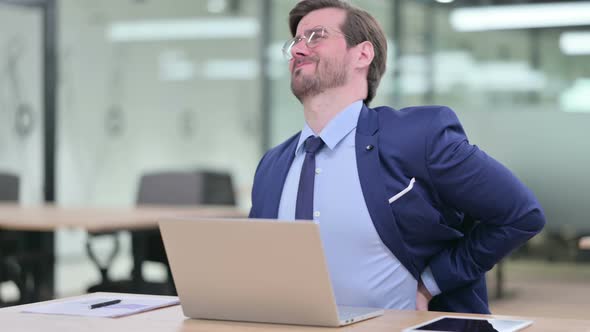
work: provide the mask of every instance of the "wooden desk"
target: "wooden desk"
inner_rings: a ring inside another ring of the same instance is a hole
[[[387,310],[384,316],[379,317],[338,329],[287,325],[186,319],[179,305],[135,315],[115,319],[33,314],[19,313],[23,308],[34,304],[0,309],[0,320],[5,331],[39,331],[48,332],[79,331],[105,331],[109,332],[122,331],[196,332],[201,331],[214,332],[241,331],[260,332],[279,331],[334,331],[381,332],[400,331],[404,328],[447,314],[438,312],[423,312]],[[534,324],[523,331],[532,332],[590,331],[590,320],[580,320],[551,318],[494,316],[484,315],[470,315],[477,317],[486,317],[521,318],[533,320]]]
[[[246,213],[234,207],[210,206],[192,206],[188,207],[180,206],[151,206],[145,205],[128,208],[68,207],[59,207],[52,205],[28,206],[21,206],[14,204],[0,204],[0,229],[27,231],[52,231],[62,228],[74,228],[83,229],[90,232],[97,232],[123,230],[130,230],[146,228],[156,228],[159,220],[176,217],[245,217]]]
[[[144,205],[127,208],[71,207],[60,207],[53,205],[23,206],[14,204],[0,204],[0,230],[24,231],[35,232],[35,245],[30,249],[46,253],[44,259],[34,267],[33,273],[37,281],[28,299],[35,301],[54,298],[54,273],[53,269],[55,264],[53,233],[56,229],[72,228],[82,229],[90,232],[101,232],[129,230],[156,229],[158,221],[169,218],[212,217],[246,217],[246,213],[234,207],[218,206],[154,206]],[[133,280],[137,280],[141,272],[141,268],[136,268],[143,259],[143,253],[137,253],[134,258]],[[106,275],[105,267],[99,267],[101,274]]]

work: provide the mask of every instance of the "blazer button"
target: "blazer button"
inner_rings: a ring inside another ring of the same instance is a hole
[[[367,145],[366,148],[367,152],[368,151],[372,150],[374,146],[372,145]]]

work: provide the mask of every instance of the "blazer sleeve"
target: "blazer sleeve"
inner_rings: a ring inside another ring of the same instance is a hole
[[[545,220],[541,207],[531,191],[512,174],[508,169],[475,146],[470,144],[460,123],[454,112],[444,107],[434,118],[430,124],[428,138],[426,142],[426,162],[431,182],[442,203],[472,216],[480,221],[472,230],[459,240],[435,255],[429,262],[433,275],[440,289],[443,293],[466,285],[479,279],[505,256],[539,232],[544,226]]]

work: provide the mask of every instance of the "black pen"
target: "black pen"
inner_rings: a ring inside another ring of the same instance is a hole
[[[112,305],[122,302],[121,301],[120,299],[114,299],[116,300],[111,300],[103,302],[92,304],[89,307],[89,309],[94,309]]]

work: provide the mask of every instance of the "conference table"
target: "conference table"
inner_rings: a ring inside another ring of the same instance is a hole
[[[340,328],[329,328],[289,325],[189,319],[183,315],[181,307],[177,305],[120,318],[99,318],[75,316],[61,316],[57,315],[22,313],[25,308],[39,304],[38,303],[9,307],[0,310],[0,320],[3,330],[10,331],[35,331],[52,332],[75,331],[106,331],[110,332],[121,331],[137,331],[148,332],[152,331],[167,332],[195,332],[199,331],[216,332],[238,331],[261,332],[303,331],[310,332],[330,331],[381,332],[400,331],[408,327],[445,315],[457,316],[458,314],[435,312],[427,312],[388,310],[382,316]],[[511,318],[533,320],[533,324],[523,331],[528,332],[541,332],[590,331],[590,320],[576,319],[564,319],[544,317],[523,317],[480,315],[466,315],[469,316],[487,318]],[[85,295],[66,299],[61,299],[47,302],[71,300]],[[102,293],[105,297],[114,296],[114,293]],[[155,297],[152,295],[142,295],[146,297]]]
[[[2,203],[0,207],[0,231],[24,231],[30,233],[33,244],[32,250],[43,253],[43,258],[34,266],[35,284],[31,297],[33,301],[54,298],[54,270],[55,262],[53,233],[59,229],[81,229],[90,233],[113,232],[126,230],[135,231],[157,229],[158,221],[175,218],[232,217],[245,217],[247,213],[233,206],[214,206],[208,205],[172,206],[141,205],[133,207],[62,207],[51,204],[24,206],[12,203]],[[143,259],[142,253],[134,253],[133,262],[133,279],[137,280],[137,275],[141,273],[141,269],[137,268]]]

